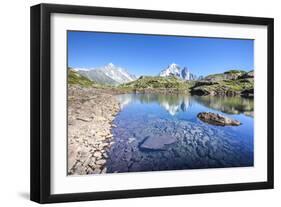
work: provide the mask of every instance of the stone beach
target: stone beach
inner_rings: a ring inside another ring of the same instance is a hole
[[[119,104],[113,95],[106,93],[101,89],[81,87],[77,86],[69,86],[68,91],[68,175],[74,175],[95,174],[106,173],[107,169],[105,168],[108,148],[113,144],[113,136],[111,132],[112,127],[115,127],[112,122],[120,109]]]

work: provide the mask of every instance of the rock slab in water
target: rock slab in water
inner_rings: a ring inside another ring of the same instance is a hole
[[[171,144],[177,141],[175,137],[171,135],[157,135],[155,136],[150,136],[147,138],[145,140],[140,146],[140,149],[149,150],[164,150],[165,145]]]
[[[227,117],[220,114],[217,114],[209,112],[202,112],[197,115],[197,116],[199,119],[209,124],[223,126],[228,126],[226,125],[234,126],[238,126],[242,124],[238,121]]]

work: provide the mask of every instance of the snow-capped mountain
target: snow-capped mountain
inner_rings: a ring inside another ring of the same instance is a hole
[[[129,74],[126,70],[120,67],[118,67],[111,63],[109,63],[109,64],[105,66],[101,69],[105,74],[119,83],[124,83],[136,80],[137,79],[135,75],[133,75]]]
[[[180,77],[181,75],[180,73],[181,69],[177,64],[173,63],[170,65],[165,69],[160,72],[159,76],[165,77],[169,76],[173,76]]]
[[[165,69],[160,72],[159,76],[165,77],[170,76],[174,76],[180,78],[184,80],[197,80],[197,77],[193,74],[191,73],[187,67],[184,67],[182,70],[181,67],[174,63],[170,65]]]
[[[82,75],[85,76],[91,80],[101,84],[105,84],[116,85],[133,81],[137,79],[138,78],[134,75],[129,74],[126,70],[111,63],[109,63],[109,64],[99,68],[81,69],[82,68],[77,69],[73,69],[75,70]]]

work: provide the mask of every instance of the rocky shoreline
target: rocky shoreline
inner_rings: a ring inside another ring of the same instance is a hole
[[[107,170],[106,165],[107,152],[110,146],[114,143],[111,129],[116,126],[112,123],[116,115],[120,109],[120,105],[113,95],[101,89],[75,86],[69,86],[68,89],[68,175],[74,175],[95,174],[106,173]]]
[[[125,90],[121,90],[117,88],[111,89],[106,88],[84,87],[76,85],[69,85],[68,88],[68,175],[100,174],[126,171],[126,167],[122,170],[120,166],[127,166],[129,171],[142,171],[142,164],[137,167],[137,164],[132,165],[125,165],[122,160],[126,160],[131,156],[130,154],[136,151],[162,151],[166,146],[174,144],[177,140],[175,135],[171,135],[167,136],[165,128],[165,134],[156,134],[156,132],[151,132],[156,136],[147,136],[141,132],[137,131],[133,121],[128,122],[123,128],[119,126],[118,117],[115,121],[116,116],[121,109],[121,105],[114,95],[129,92]],[[133,134],[138,134],[143,135],[144,139],[135,146],[136,138],[128,134],[128,141],[118,138],[124,136],[124,134],[120,134],[133,127],[134,129]],[[222,118],[224,125],[241,125],[227,118],[216,115],[214,119]],[[119,155],[123,152],[122,148],[125,143],[134,146],[134,150],[124,148],[124,153],[130,153],[127,155],[123,154],[121,159]],[[162,169],[161,165],[166,166],[161,162],[155,170]],[[207,163],[206,166],[210,167],[219,165],[220,164],[211,165]],[[212,125],[209,120],[205,122]],[[231,123],[224,124],[229,120]],[[168,125],[173,123],[164,122]],[[157,123],[157,130],[160,126]],[[151,127],[155,126],[155,122]],[[193,137],[192,133],[189,137]],[[149,90],[150,93],[154,90]],[[181,130],[186,132],[186,129]],[[159,123],[162,121],[158,119]],[[143,128],[141,131],[145,131]]]

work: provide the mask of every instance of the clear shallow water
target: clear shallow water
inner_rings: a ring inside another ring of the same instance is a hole
[[[124,94],[115,96],[121,104],[121,110],[113,122],[117,127],[112,130],[115,142],[109,150],[107,162],[107,172],[128,172],[190,169],[233,167],[240,167],[253,166],[253,100],[239,97],[219,97],[179,95],[149,94]],[[219,113],[238,120],[243,124],[239,126],[213,126],[199,120],[196,115],[200,112],[212,112]]]

